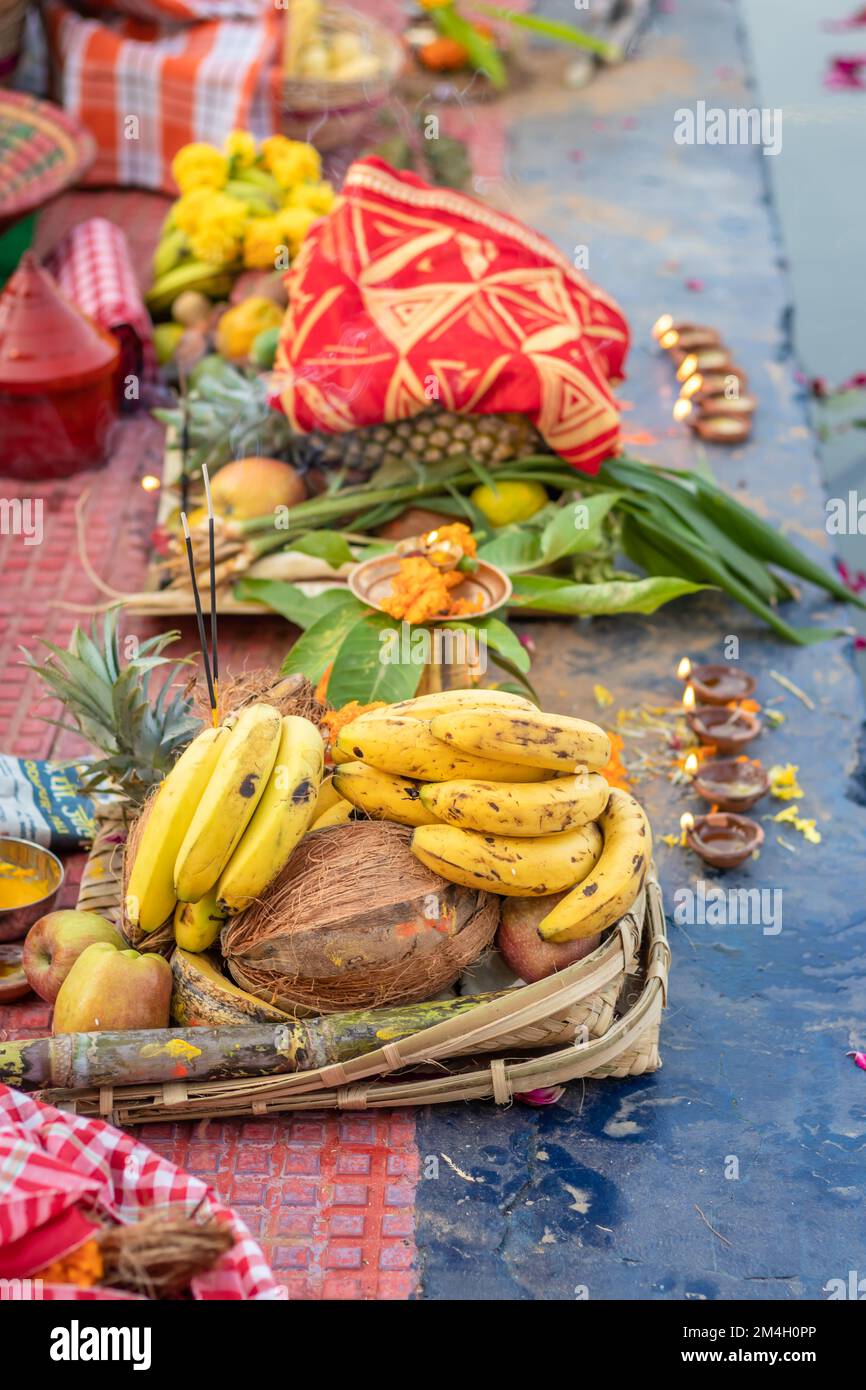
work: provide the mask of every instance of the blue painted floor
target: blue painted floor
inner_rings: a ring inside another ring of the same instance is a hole
[[[674,963],[662,1036],[663,1070],[631,1081],[575,1084],[555,1109],[444,1107],[418,1112],[421,1158],[446,1154],[465,1176],[440,1159],[437,1176],[419,1183],[418,1240],[425,1299],[795,1299],[824,1298],[827,1281],[866,1271],[862,1208],[866,1121],[866,1077],[845,1055],[866,1042],[866,777],[862,760],[864,707],[849,640],[801,650],[780,643],[743,612],[712,595],[669,607],[652,619],[622,619],[579,625],[535,624],[534,676],[547,706],[593,715],[593,683],[609,686],[619,708],[679,698],[673,670],[680,655],[719,661],[726,636],[739,637],[741,663],[759,676],[758,697],[785,713],[786,723],[752,747],[762,761],[799,764],[803,814],[816,819],[823,843],[815,847],[787,828],[770,825],[761,858],[726,878],[725,885],[781,892],[782,931],[769,936],[758,926],[670,926]],[[762,154],[752,147],[682,147],[673,141],[674,112],[699,100],[726,108],[752,104],[739,11],[729,0],[691,0],[656,15],[631,66],[567,96],[553,83],[511,124],[511,164],[503,192],[564,249],[587,246],[590,275],[618,298],[634,328],[625,429],[654,434],[659,443],[632,450],[649,458],[691,465],[699,458],[691,435],[669,419],[674,393],[670,364],[652,349],[648,330],[660,312],[714,325],[730,343],[761,405],[750,444],[706,455],[718,479],[830,563],[818,462],[790,331],[792,304]],[[637,787],[659,835],[675,829],[683,809],[699,810],[696,798],[658,778]],[[678,888],[695,885],[697,860],[660,844],[657,859],[669,907]],[[790,619],[838,624],[847,613],[809,591]],[[784,673],[815,701],[811,711],[775,683],[769,671]]]

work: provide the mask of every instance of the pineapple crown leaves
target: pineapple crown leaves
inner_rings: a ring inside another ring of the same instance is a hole
[[[154,699],[149,692],[152,673],[158,667],[187,664],[161,655],[164,648],[180,636],[176,631],[163,633],[141,644],[135,657],[121,665],[117,609],[106,613],[101,632],[95,620],[89,633],[76,626],[66,651],[42,639],[50,654],[45,664],[40,664],[24,649],[25,662],[60,700],[74,723],[51,719],[45,722],[84,736],[104,757],[89,765],[84,785],[87,791],[119,786],[134,802],[141,802],[151,787],[166,775],[176,758],[200,728],[200,720],[192,714],[192,698],[173,689],[167,680]]]

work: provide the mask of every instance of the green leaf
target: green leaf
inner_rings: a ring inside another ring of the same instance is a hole
[[[511,526],[500,530],[491,541],[480,547],[478,551],[478,558],[501,568],[506,574],[513,575],[535,568],[541,561],[541,537],[537,530],[520,526]]]
[[[330,664],[334,661],[342,643],[348,633],[370,610],[349,594],[350,600],[321,617],[306,630],[286,655],[280,669],[281,675],[304,674],[315,686],[319,682]]]
[[[413,649],[410,639],[404,652],[401,638],[405,629],[387,614],[367,613],[346,634],[335,657],[328,683],[328,700],[338,708],[353,699],[365,704],[380,700],[390,703],[411,697],[416,692],[425,664],[417,646]],[[424,628],[415,628],[414,632],[430,636]]]
[[[541,538],[541,563],[548,565],[563,557],[597,549],[603,542],[602,526],[605,517],[620,498],[619,493],[598,493],[583,499],[569,502],[557,509],[556,514],[545,528]]]
[[[617,46],[589,34],[565,22],[549,20],[478,0],[473,0],[472,10],[489,15],[494,18],[548,37],[568,42],[598,54],[607,61],[620,61],[623,51]]]
[[[337,570],[344,564],[353,562],[353,555],[348,543],[342,535],[334,531],[324,529],[309,532],[291,542],[290,549],[324,560],[333,570]]]
[[[451,3],[438,5],[427,13],[439,32],[461,44],[469,55],[472,65],[478,70],[485,73],[494,87],[501,90],[506,86],[506,73],[502,58],[492,43],[481,35],[475,28],[460,16]]]
[[[673,576],[658,576],[632,581],[614,581],[585,585],[545,576],[524,576],[515,581],[513,601],[522,608],[573,616],[599,616],[630,612],[652,614],[662,605],[676,598],[709,587]]]
[[[323,617],[349,603],[356,604],[357,600],[345,588],[336,587],[311,597],[306,594],[295,584],[285,581],[245,577],[236,582],[233,591],[234,597],[242,601],[259,602],[281,615],[288,621],[306,630]]]

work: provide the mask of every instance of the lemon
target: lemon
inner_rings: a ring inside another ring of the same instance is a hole
[[[494,528],[527,520],[547,504],[549,498],[544,487],[539,482],[500,481],[495,488],[481,484],[472,491],[471,499]]]

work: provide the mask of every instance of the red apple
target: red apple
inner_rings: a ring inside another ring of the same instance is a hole
[[[211,489],[215,512],[222,516],[243,519],[265,515],[280,507],[292,507],[306,499],[306,489],[300,476],[292,466],[280,460],[260,457],[249,457],[233,461],[222,467],[212,480]]]
[[[20,943],[11,943],[7,945],[0,945],[0,1005],[14,1002],[30,992],[30,987],[22,966],[22,947]]]
[[[590,954],[600,943],[600,934],[561,944],[545,942],[538,934],[538,924],[567,893],[560,893],[555,895],[528,898],[514,897],[505,898],[496,943],[505,961],[520,979],[528,983],[533,983],[557,972]]]
[[[55,1034],[65,1033],[168,1028],[173,976],[169,962],[155,953],[142,954],[130,948],[119,949],[109,942],[100,941],[91,945],[78,957],[62,985],[55,1002],[53,1028]]]
[[[75,910],[62,910],[50,913],[39,919],[30,930],[25,940],[23,954],[23,968],[31,988],[45,1001],[54,1002],[63,982],[80,954],[94,942],[108,942],[118,948],[126,945],[119,931],[105,918],[95,913]]]

